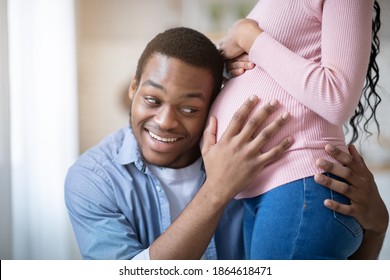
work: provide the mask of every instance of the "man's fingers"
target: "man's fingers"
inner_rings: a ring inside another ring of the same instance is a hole
[[[318,159],[316,162],[317,167],[318,167],[337,176],[342,178],[348,182],[351,183],[354,183],[350,181],[353,179],[353,174],[352,170],[348,167],[343,166],[323,159]]]
[[[255,144],[259,149],[265,145],[271,138],[274,135],[281,130],[281,129],[287,122],[290,116],[290,114],[286,112],[281,115],[281,116],[259,132],[257,136],[255,138],[253,142],[254,146]]]
[[[325,148],[326,152],[340,162],[342,164],[332,163],[323,159],[319,159],[316,163],[318,167],[335,175],[342,178],[346,181],[353,186],[360,186],[363,184],[369,184],[370,181],[374,181],[373,175],[368,169],[363,159],[353,145],[351,145],[348,147],[350,154],[346,153],[335,147],[331,145],[327,145]]]
[[[361,162],[362,163],[364,163],[364,160],[358,152],[355,146],[351,144],[351,145],[348,146],[348,149],[352,157]]]
[[[353,186],[352,186],[345,182],[330,177],[323,174],[315,174],[314,179],[317,183],[327,187],[332,190],[345,196],[352,200],[354,200],[353,193]]]
[[[277,100],[273,100],[255,112],[247,121],[240,134],[242,144],[245,143],[249,140],[254,138],[254,134],[259,131],[260,126],[262,125],[267,118],[269,118],[276,109],[279,104]],[[262,129],[261,133],[262,133],[264,137],[270,136],[268,138],[277,131],[272,125],[275,126],[276,120],[266,128]]]
[[[337,160],[343,165],[349,168],[350,171],[355,173],[356,174],[365,175],[361,173],[366,173],[367,167],[363,159],[356,149],[354,145],[349,145],[348,147],[349,153],[344,152],[339,149],[338,148],[328,144],[325,148],[326,152]],[[346,179],[348,178],[342,177]]]
[[[240,132],[250,113],[258,102],[258,97],[254,95],[245,101],[245,102],[235,113],[232,118],[224,134],[222,135],[221,140],[225,138],[230,138],[236,135]]]
[[[267,165],[268,164],[277,159],[277,157],[290,148],[294,141],[292,137],[285,137],[287,138],[283,139],[281,143],[270,150],[264,153],[259,156],[259,159],[263,166]]]
[[[202,148],[201,149],[202,155],[205,155],[210,148],[214,145],[216,144],[216,136],[217,126],[217,122],[215,117],[211,116],[209,119],[209,122],[203,134],[203,143],[201,144]]]
[[[349,216],[352,215],[352,206],[350,205],[343,204],[330,199],[327,199],[324,201],[324,205],[328,208],[341,214]]]
[[[328,144],[325,147],[325,151],[334,158],[342,164],[346,165],[350,165],[353,161],[354,158],[349,154],[342,151],[338,148],[332,145]]]

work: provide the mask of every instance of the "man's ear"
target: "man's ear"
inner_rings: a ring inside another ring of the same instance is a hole
[[[131,101],[132,101],[133,98],[137,89],[138,85],[138,83],[134,76],[133,78],[130,85],[128,92],[128,96]]]

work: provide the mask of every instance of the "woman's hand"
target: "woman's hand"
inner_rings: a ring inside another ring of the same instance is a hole
[[[221,39],[219,43],[218,48],[225,59],[232,59],[237,57],[244,53],[248,53],[253,44],[255,40],[263,31],[258,25],[256,21],[250,19],[241,19],[235,22],[229,30],[227,34]]]
[[[254,62],[249,61],[248,53],[244,53],[239,56],[233,59],[227,60],[226,63],[226,70],[229,75],[229,78],[233,78],[241,75],[246,72],[245,71],[253,69],[255,66]]]

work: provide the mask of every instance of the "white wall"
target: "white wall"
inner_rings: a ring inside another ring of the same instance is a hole
[[[13,259],[67,259],[76,257],[72,250],[74,239],[63,198],[63,188],[66,171],[77,157],[77,107],[76,66],[75,21],[73,1],[65,0],[13,0],[8,2],[10,102],[11,124],[12,200],[8,211],[12,213],[12,255]]]
[[[11,207],[11,184],[10,139],[10,114],[9,104],[10,102],[9,93],[8,58],[8,50],[7,9],[7,0],[0,0],[0,259],[12,259],[12,249],[11,245],[12,241],[12,217],[10,209]]]

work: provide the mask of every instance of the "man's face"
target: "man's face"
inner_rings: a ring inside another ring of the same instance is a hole
[[[192,163],[200,156],[199,141],[202,134],[207,117],[213,88],[212,74],[206,69],[190,65],[179,60],[158,54],[154,54],[149,60],[145,67],[137,88],[137,82],[133,80],[129,90],[129,95],[131,102],[131,108],[130,123],[144,159],[150,163],[160,166],[172,168],[179,168],[184,167]]]

